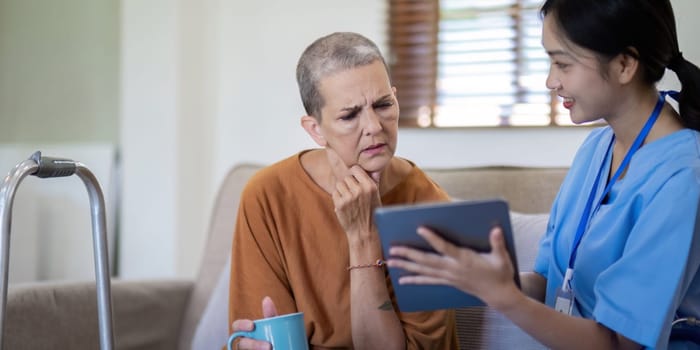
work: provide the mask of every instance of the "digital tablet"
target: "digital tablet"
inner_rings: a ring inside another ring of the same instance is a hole
[[[396,245],[408,246],[427,251],[434,251],[428,243],[416,233],[418,226],[430,227],[448,241],[458,246],[469,247],[480,252],[490,252],[489,234],[492,227],[497,224],[502,227],[507,250],[514,267],[514,281],[520,288],[519,273],[515,252],[508,205],[504,200],[497,199],[474,201],[457,201],[426,204],[403,205],[379,207],[374,212],[375,223],[378,229],[385,258],[389,258],[389,248]],[[389,273],[393,286],[399,310],[403,312],[423,311],[485,305],[480,299],[453,287],[441,285],[399,285],[398,278],[409,273],[397,268],[389,268]]]

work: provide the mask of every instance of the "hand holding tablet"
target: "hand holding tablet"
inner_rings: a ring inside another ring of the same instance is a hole
[[[461,273],[470,267],[458,265],[463,261],[457,261],[451,255],[471,259],[473,273],[479,269],[479,264],[485,265],[484,271],[494,271],[485,275],[470,276],[474,281],[498,278],[498,272],[505,278],[500,281],[508,282],[510,272],[504,276],[505,271],[512,271],[513,282],[519,287],[519,274],[516,261],[508,207],[506,201],[495,199],[493,200],[448,202],[414,205],[407,205],[377,208],[375,212],[375,222],[378,228],[385,257],[399,262],[404,268],[390,267],[389,272],[395,292],[399,310],[404,312],[421,311],[484,305],[480,299],[455,287],[455,280],[447,277],[451,271],[461,277]],[[503,256],[495,262],[497,267],[490,266],[493,254],[489,254],[485,259],[478,255],[490,252],[489,234],[494,226],[499,226],[502,230],[505,249],[500,250]],[[428,241],[416,233],[417,229],[422,226],[430,229],[443,238],[431,239],[439,250],[447,249],[445,256],[437,252]],[[415,248],[413,256],[420,257],[420,261],[412,262],[407,255],[398,258],[408,259],[403,261],[389,253],[390,249],[396,246]],[[399,284],[399,277],[414,276],[408,279],[412,284]],[[500,268],[497,263],[509,262],[513,263],[512,267]],[[430,266],[445,267],[444,271]]]

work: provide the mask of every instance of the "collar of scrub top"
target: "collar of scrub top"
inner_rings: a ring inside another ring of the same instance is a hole
[[[654,124],[658,117],[664,104],[667,95],[677,100],[679,95],[678,91],[661,91],[654,109],[641,131],[628,151],[619,167],[613,176],[607,184],[595,207],[592,206],[604,166],[604,162],[600,167],[589,196],[577,229],[576,235],[573,240],[569,262],[561,289],[567,292],[571,290],[571,280],[573,276],[573,268],[577,255],[577,251],[583,236],[587,228],[591,212],[596,212],[603,200],[607,195],[616,181],[627,167],[630,160],[634,154],[638,150]],[[615,138],[614,133],[607,148],[606,155],[614,143]]]

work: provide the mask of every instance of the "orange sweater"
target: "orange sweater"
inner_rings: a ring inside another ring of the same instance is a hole
[[[350,309],[350,275],[346,269],[349,259],[347,238],[336,217],[332,198],[310,178],[301,165],[300,153],[261,170],[251,178],[242,194],[233,243],[230,287],[229,326],[234,319],[262,319],[261,302],[264,296],[271,296],[280,315],[300,311],[304,312],[305,326],[311,349],[352,348]],[[457,349],[454,315],[453,311],[399,313],[409,349]],[[384,205],[447,200],[447,195],[418,168],[414,167],[412,172],[397,186],[381,198]],[[387,282],[392,300],[396,305],[391,283],[387,274]]]

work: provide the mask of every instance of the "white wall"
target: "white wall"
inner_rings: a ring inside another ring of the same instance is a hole
[[[113,143],[117,141],[118,102],[118,0],[68,0],[54,1],[32,0],[1,0],[0,5],[0,144],[7,143]]]
[[[196,0],[123,0],[122,5],[122,97],[121,140],[124,157],[124,184],[122,226],[122,261],[120,266],[123,277],[190,276],[196,272],[202,252],[210,207],[217,186],[228,168],[240,162],[271,163],[304,148],[315,146],[298,125],[303,112],[294,78],[296,61],[304,47],[317,37],[335,31],[355,31],[366,35],[385,48],[385,1],[365,0],[330,4],[323,0],[269,0],[262,6],[255,1]],[[588,129],[521,129],[401,130],[398,153],[425,167],[440,167],[496,164],[550,166],[567,166]],[[693,40],[699,24],[690,15],[700,10],[700,4],[694,0],[675,0],[682,49],[687,58],[700,63],[700,47]]]
[[[71,158],[87,165],[98,178],[108,200],[114,198],[112,184],[116,148],[118,117],[119,21],[117,0],[1,0],[0,5],[0,177],[4,177],[16,164],[26,159],[38,149],[46,156]],[[85,187],[76,175],[69,178],[53,179],[26,178],[18,188],[14,202],[11,238],[9,283],[51,279],[94,279],[89,199]],[[116,222],[111,210],[108,214],[108,226]]]

